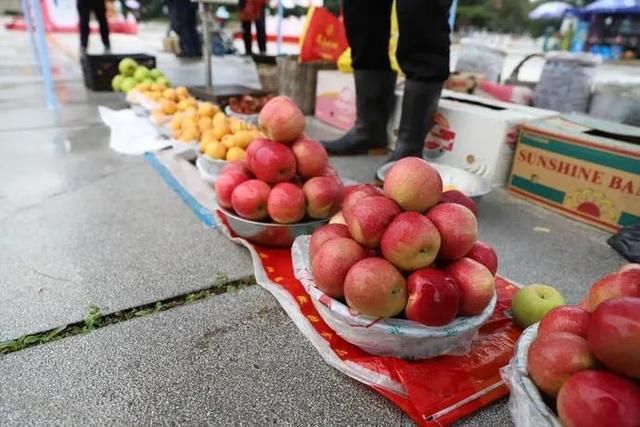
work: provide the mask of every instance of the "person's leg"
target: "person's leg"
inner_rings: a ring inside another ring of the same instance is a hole
[[[357,117],[355,126],[338,140],[322,142],[329,153],[340,154],[350,154],[365,153],[372,149],[382,149],[388,147],[387,124],[393,109],[396,75],[391,69],[388,54],[392,0],[343,0],[343,11],[347,37],[350,45],[356,92]]]
[[[202,45],[199,34],[197,28],[197,19],[198,7],[197,3],[189,2],[188,3],[187,26],[186,30],[189,35],[188,38],[189,49],[190,51],[190,56],[197,57],[202,55]]]
[[[436,112],[443,83],[449,76],[450,32],[448,21],[448,14],[451,0],[397,0],[399,30],[397,57],[401,68],[406,76],[405,87],[402,104],[402,112],[395,150],[390,157],[389,161],[409,156],[422,156],[425,138],[432,124],[433,117]]]
[[[242,34],[244,45],[245,51],[245,55],[252,55],[252,36],[251,32],[252,26],[252,21],[241,21],[242,29]]]
[[[90,30],[89,24],[90,18],[90,7],[89,0],[77,0],[77,7],[79,18],[80,40],[80,47],[82,52],[86,52],[88,46],[88,42]]]
[[[109,51],[110,49],[109,29],[106,15],[106,11],[105,4],[103,0],[92,0],[92,8],[99,24],[100,36],[105,50]]]
[[[266,30],[265,26],[266,12],[263,8],[261,15],[256,18],[255,23],[256,30],[257,36],[257,41],[260,53],[265,55],[267,48],[266,49],[267,42]]]

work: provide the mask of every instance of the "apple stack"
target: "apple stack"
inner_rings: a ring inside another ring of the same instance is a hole
[[[291,99],[281,96],[272,99],[265,105],[259,116],[259,126],[267,138],[254,139],[248,147],[245,160],[228,164],[224,167],[215,183],[217,198],[221,207],[234,211],[239,216],[248,220],[261,221],[269,218],[277,223],[286,224],[298,223],[307,217],[316,220],[328,218],[340,210],[343,197],[343,186],[334,169],[329,165],[328,156],[324,148],[319,142],[306,138],[303,134],[305,123],[304,116]]]
[[[383,191],[371,185],[360,185],[347,189],[342,210],[342,223],[332,223],[317,230],[310,239],[311,270],[316,286],[327,295],[336,299],[344,299],[351,310],[361,314],[381,318],[401,316],[428,326],[445,326],[459,316],[472,316],[480,314],[489,304],[495,292],[496,254],[488,244],[477,241],[476,203],[458,191],[442,193],[443,183],[437,171],[425,161],[415,156],[398,161],[390,170],[385,178]]]
[[[529,347],[527,367],[531,379],[546,396],[556,400],[558,415],[564,426],[640,426],[640,313],[640,264],[629,264],[616,272],[605,276],[592,286],[586,298],[578,307],[565,305],[551,309],[539,323],[537,337]]]

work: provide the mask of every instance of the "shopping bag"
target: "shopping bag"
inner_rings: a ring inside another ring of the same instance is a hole
[[[335,63],[343,52],[347,49],[348,44],[343,24],[340,19],[331,13],[327,9],[320,7],[311,7],[308,12],[300,43],[301,45],[299,59],[301,63],[320,60],[330,61]]]

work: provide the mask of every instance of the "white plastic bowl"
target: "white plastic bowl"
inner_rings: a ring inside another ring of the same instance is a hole
[[[198,153],[196,162],[196,166],[202,178],[206,181],[211,183],[215,182],[215,181],[220,174],[221,170],[228,162],[223,160],[214,159],[202,153]]]
[[[409,320],[392,318],[388,319],[379,319],[354,313],[344,304],[326,295],[316,287],[311,272],[311,264],[309,258],[309,250],[310,236],[301,236],[296,239],[292,247],[294,274],[308,292],[314,305],[325,322],[342,338],[374,355],[397,357],[405,359],[421,359],[430,358],[445,354],[460,355],[467,353],[478,330],[493,314],[497,300],[495,292],[489,304],[480,315],[468,317],[458,317],[448,325],[441,327],[430,327]]]
[[[196,159],[198,154],[199,144],[197,141],[191,142],[189,143],[180,141],[172,138],[171,140],[171,144],[174,151],[177,156],[189,161]]]

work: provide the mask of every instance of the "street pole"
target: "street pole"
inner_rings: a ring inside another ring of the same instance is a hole
[[[208,10],[209,12],[209,6],[203,2],[199,2],[199,8],[203,29],[203,53],[205,65],[205,79],[207,91],[211,91],[213,86],[212,83],[211,54],[212,47],[210,26]]]

